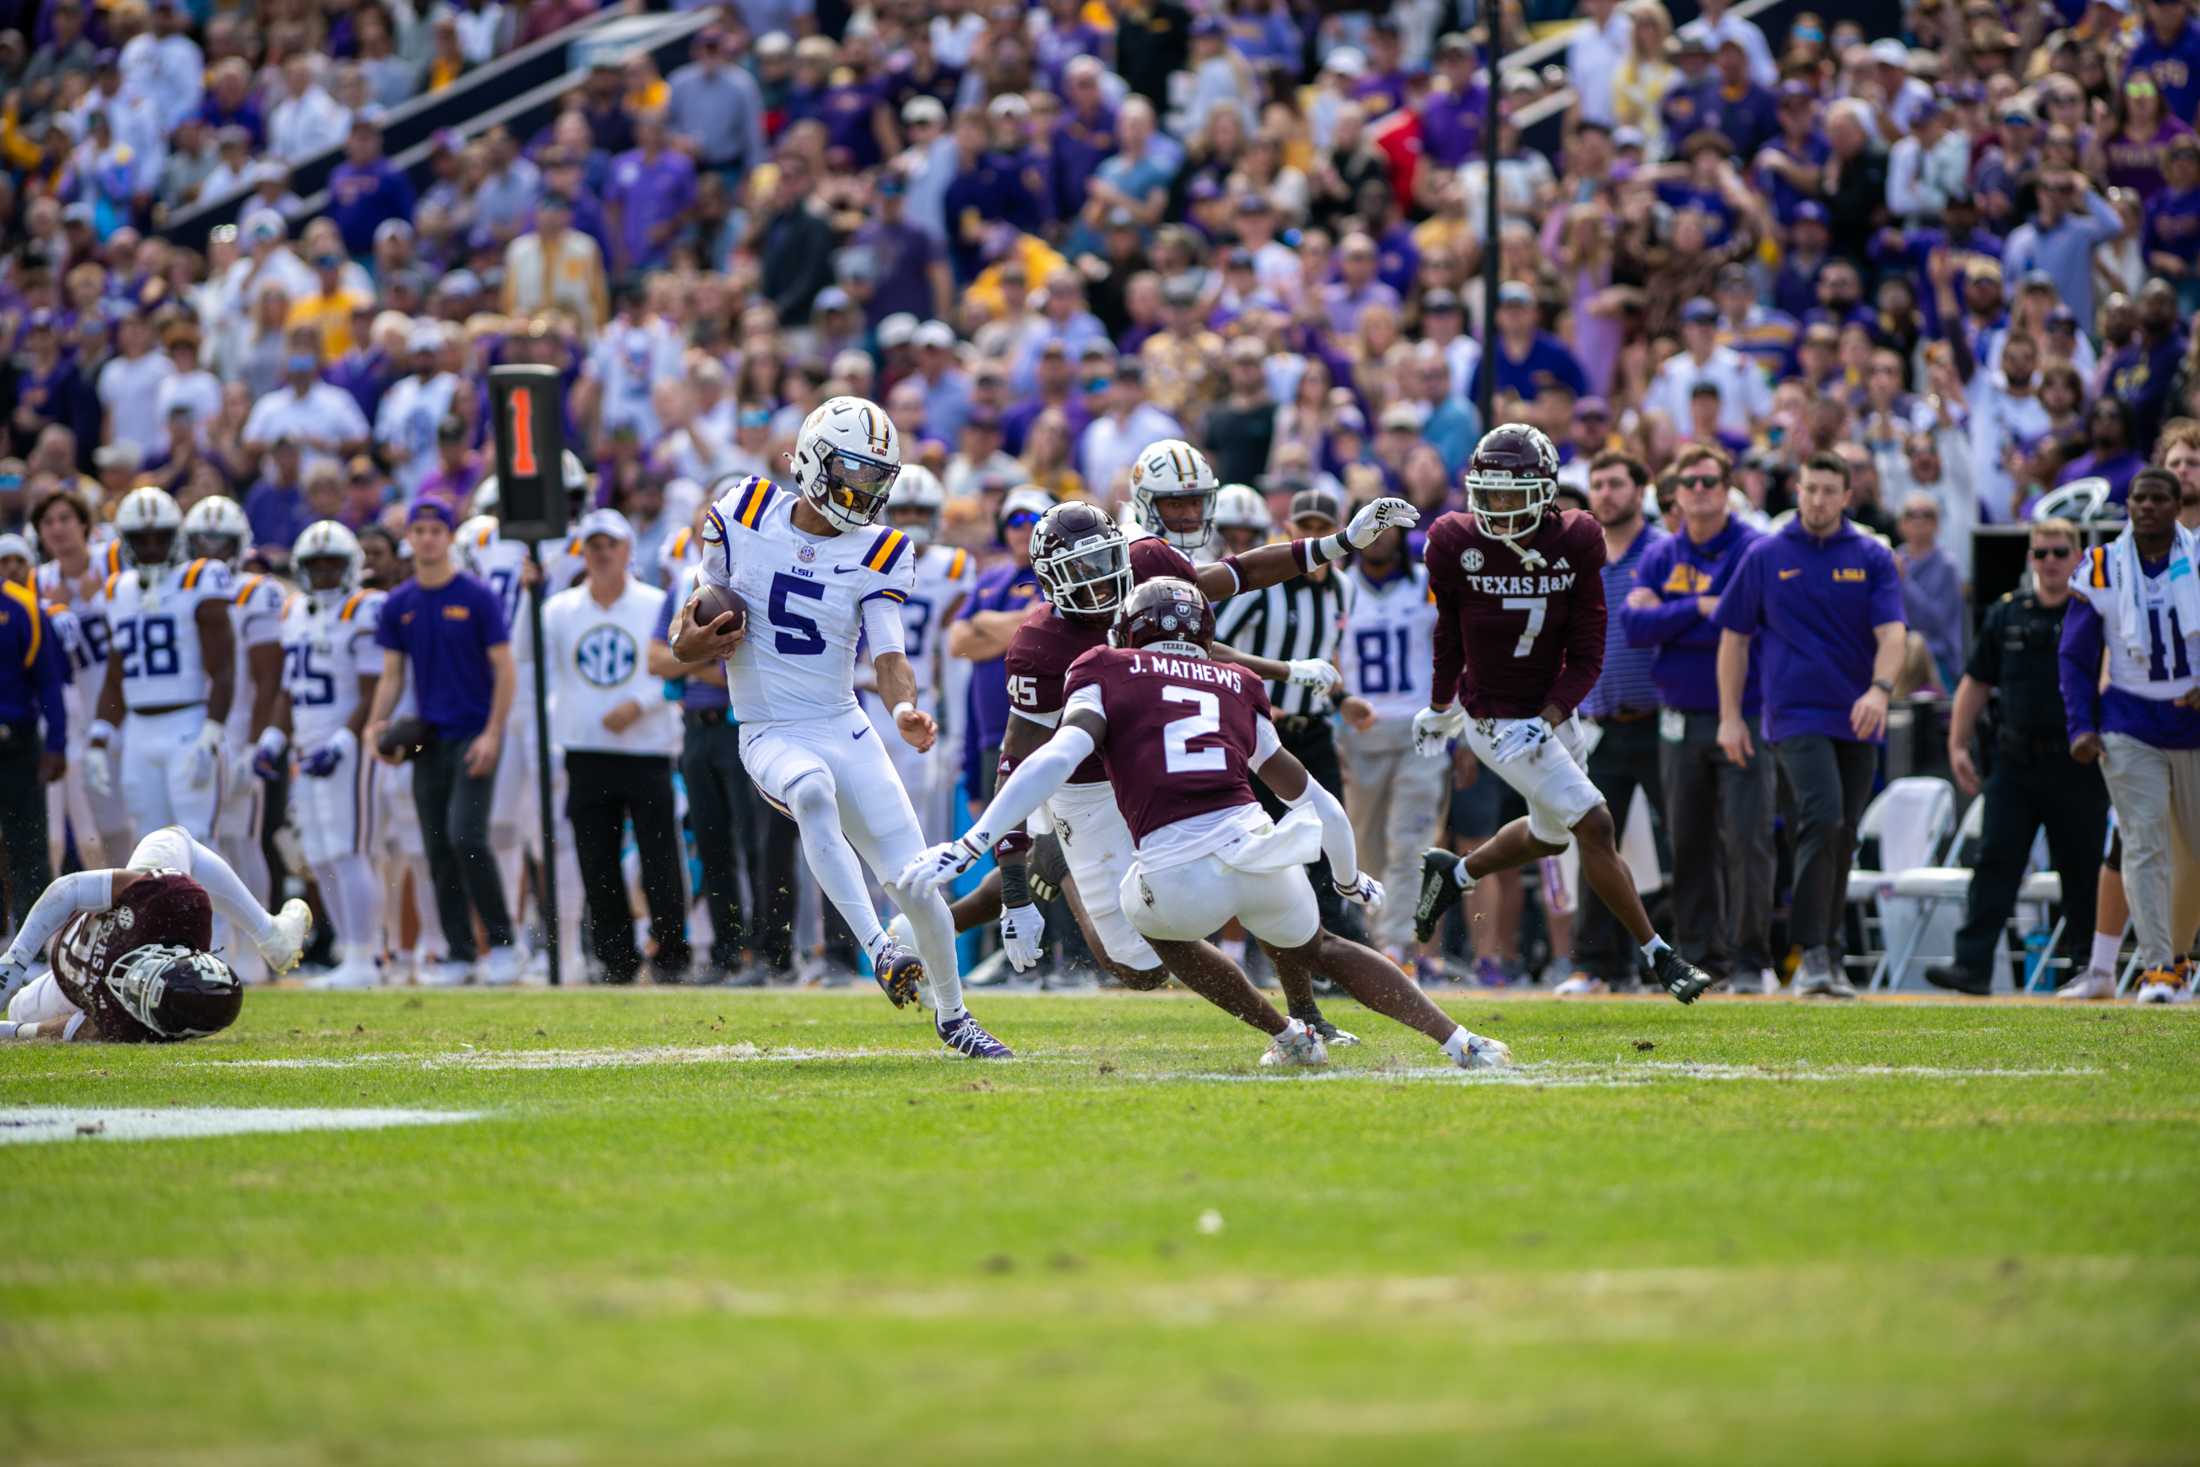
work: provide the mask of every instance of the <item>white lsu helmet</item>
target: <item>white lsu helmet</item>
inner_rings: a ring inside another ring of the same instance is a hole
[[[183,562],[183,514],[171,495],[156,486],[145,486],[133,490],[124,497],[116,512],[114,526],[132,565],[148,568],[177,565]],[[153,543],[154,536],[165,536],[164,548]],[[157,549],[158,555],[148,553]]]
[[[569,511],[578,508],[573,502],[585,495],[591,485],[590,475],[585,465],[572,450],[566,450],[561,459],[562,483],[569,502]],[[471,507],[476,516],[488,515],[501,517],[501,492],[498,477],[490,474],[477,485],[472,496]]]
[[[855,531],[877,523],[903,463],[898,432],[887,412],[865,399],[839,395],[817,406],[802,423],[790,461],[797,492],[840,531]]]
[[[1222,487],[1217,497],[1212,523],[1215,530],[1234,529],[1253,529],[1264,535],[1272,531],[1273,525],[1264,497],[1251,487],[1240,483]]]
[[[359,542],[348,528],[335,520],[322,520],[309,525],[299,536],[293,547],[292,561],[300,585],[317,607],[326,610],[338,605],[358,587],[363,558]],[[317,585],[310,562],[339,561],[341,568],[335,583],[328,586]]]
[[[1156,441],[1141,452],[1131,467],[1130,487],[1142,523],[1148,531],[1181,551],[1190,552],[1204,547],[1210,535],[1219,489],[1217,478],[1205,455],[1185,441],[1173,438]],[[1201,505],[1198,524],[1190,529],[1174,529],[1163,520],[1155,500],[1171,498],[1197,498]]]
[[[945,493],[940,480],[930,469],[920,464],[903,465],[888,496],[886,509],[891,521],[904,532],[913,546],[920,550],[929,545],[938,533],[944,509]],[[905,523],[892,517],[902,510],[922,510],[926,517],[922,522]]]
[[[233,499],[218,495],[211,495],[196,502],[183,518],[182,527],[186,551],[190,557],[219,560],[234,569],[250,542],[251,526],[243,510]]]
[[[461,524],[455,533],[455,546],[463,565],[479,573],[481,554],[500,543],[501,531],[499,523],[492,514],[484,512],[476,514]]]

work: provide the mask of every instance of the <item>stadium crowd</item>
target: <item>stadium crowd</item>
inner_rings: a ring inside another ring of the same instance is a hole
[[[1029,528],[1052,502],[1085,497],[1126,515],[1132,459],[1163,437],[1200,446],[1222,485],[1212,553],[1335,528],[1376,495],[1403,495],[1424,517],[1345,566],[1223,606],[1222,633],[1267,656],[1336,658],[1340,697],[1273,689],[1285,744],[1346,798],[1392,899],[1374,938],[1421,974],[1588,989],[1636,983],[1634,950],[1557,863],[1483,882],[1432,943],[1409,931],[1423,847],[1468,851],[1518,813],[1519,801],[1466,752],[1418,764],[1407,747],[1433,629],[1421,546],[1488,426],[1533,423],[1558,446],[1561,499],[1603,525],[1610,624],[1603,674],[1579,710],[1595,731],[1588,772],[1622,819],[1639,787],[1685,954],[1747,993],[1777,989],[1796,945],[1814,992],[1843,992],[1845,882],[1890,703],[1941,704],[1954,780],[1990,800],[1981,882],[2014,889],[2041,823],[2063,888],[2071,975],[2094,997],[2124,938],[2100,857],[2111,804],[2132,851],[2128,901],[2150,987],[2181,994],[2196,921],[2188,879],[2200,830],[2200,606],[2185,603],[2200,540],[2200,26],[2191,0],[1908,0],[1899,37],[1802,10],[1768,33],[1720,0],[1681,22],[1658,0],[1499,9],[1505,50],[1560,33],[1552,65],[1500,67],[1494,176],[1483,154],[1489,39],[1436,0],[1344,11],[1297,0],[743,2],[719,7],[668,75],[644,52],[595,64],[541,127],[440,132],[418,184],[382,152],[388,114],[595,10],[594,0],[46,1],[0,7],[0,569],[88,627],[98,617],[118,506],[139,485],[242,510],[234,570],[302,588],[292,549],[321,520],[357,537],[363,586],[398,590],[424,518],[454,535],[459,574],[491,579],[489,368],[519,362],[558,370],[583,522],[548,557],[552,699],[581,698],[585,607],[663,627],[697,557],[696,519],[729,476],[775,473],[807,412],[837,393],[883,404],[918,466],[895,519],[955,554],[947,592],[910,630],[946,733],[917,804],[942,839],[985,798],[1008,717],[1004,638],[1036,597]],[[591,869],[568,873],[567,932],[585,889],[594,943],[567,971],[752,982],[810,973],[833,940],[782,819],[740,778],[721,691],[654,651],[601,724],[615,736],[580,762],[641,755],[674,770],[674,811],[572,795]],[[0,673],[0,769],[13,911],[132,824],[79,789],[105,646],[83,639],[60,733],[31,676]],[[1729,597],[1760,537],[1847,538],[1871,608],[1795,617],[1768,567]],[[386,849],[390,936],[372,946],[455,981],[473,938],[442,939],[417,826]],[[473,811],[515,918],[544,881],[520,805]],[[2031,579],[1990,611],[1974,532],[2028,523]],[[1980,992],[2011,902],[1978,894],[1947,985]],[[304,776],[255,749],[256,726],[231,751],[276,815]],[[1844,677],[1849,637],[1868,679],[1782,725],[1822,662]],[[238,193],[243,204],[199,249],[167,237],[168,221]],[[517,711],[502,753],[513,792],[532,788],[531,711]],[[42,755],[67,755],[41,841],[26,832]],[[2112,676],[2067,675],[2066,617],[2084,626]],[[290,187],[293,167],[340,149],[318,213]],[[601,855],[630,819],[640,842],[628,882]],[[295,843],[271,841],[276,867],[307,880]],[[2153,707],[2134,723],[2119,656]],[[477,898],[491,954],[510,937]],[[483,608],[515,621],[513,584]]]

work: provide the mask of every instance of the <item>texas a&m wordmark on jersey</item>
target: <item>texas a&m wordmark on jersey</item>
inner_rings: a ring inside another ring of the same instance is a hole
[[[139,1021],[121,1002],[106,980],[128,954],[146,946],[165,945],[202,953],[212,948],[212,904],[206,892],[196,881],[178,871],[130,872],[133,878],[113,905],[104,911],[84,912],[70,919],[53,941],[50,952],[53,977],[69,1000],[91,1017],[103,1039],[120,1042],[158,1042],[166,1038]]]
[[[745,477],[705,515],[703,579],[736,591],[749,607],[748,635],[727,660],[729,698],[734,716],[743,723],[819,718],[855,710],[854,669],[865,601],[881,598],[905,606],[915,584],[913,547],[904,532],[871,528],[830,536],[815,536],[797,529],[790,520],[797,497],[760,477]]]
[[[1440,517],[1428,532],[1425,559],[1439,614],[1434,633],[1434,679],[1427,701],[1438,706],[1459,696],[1469,714],[1479,718],[1531,717],[1552,704],[1570,712],[1595,684],[1603,660],[1607,613],[1600,572],[1606,558],[1602,529],[1589,514],[1572,510],[1547,515],[1524,544],[1543,562],[1532,569],[1512,543],[1483,533],[1472,516],[1454,512]]]
[[[1151,647],[1132,649],[1099,646],[1080,655],[1069,669],[1067,709],[1091,705],[1108,723],[1101,759],[1132,837],[1142,845],[1159,829],[1197,816],[1257,803],[1250,782],[1262,725],[1271,713],[1265,686],[1241,668],[1196,655],[1178,655]]]
[[[230,601],[236,590],[229,568],[217,560],[198,559],[179,565],[129,569],[110,575],[101,593],[111,656],[120,659],[124,706],[133,711],[203,702],[207,696],[207,677],[196,618],[198,606],[206,600]]]

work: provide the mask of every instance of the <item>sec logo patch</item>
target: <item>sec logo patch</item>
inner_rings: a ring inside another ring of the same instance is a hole
[[[614,626],[602,626],[592,630],[582,638],[575,650],[576,667],[585,680],[596,687],[615,687],[627,681],[635,672],[639,659],[634,640],[624,629]]]
[[[1470,548],[1462,552],[1460,556],[1460,563],[1463,570],[1469,573],[1479,572],[1484,563],[1484,557],[1482,552],[1477,549]]]

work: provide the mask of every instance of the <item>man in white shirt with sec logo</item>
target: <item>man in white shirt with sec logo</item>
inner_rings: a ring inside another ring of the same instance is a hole
[[[653,976],[660,982],[680,982],[689,968],[690,948],[685,928],[686,893],[671,766],[680,744],[680,725],[660,679],[648,672],[646,652],[666,593],[629,575],[634,532],[617,510],[602,508],[589,512],[577,526],[587,572],[581,583],[551,596],[543,609],[543,639],[551,701],[552,737],[565,754],[568,816],[588,907],[593,954],[607,982],[632,983],[641,967],[620,859],[623,826],[632,820],[650,919]]]

